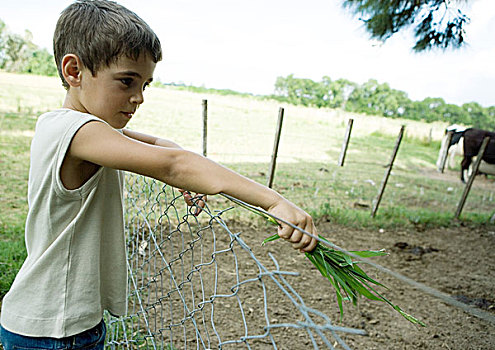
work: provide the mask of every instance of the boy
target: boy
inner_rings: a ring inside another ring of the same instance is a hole
[[[54,36],[54,52],[59,74],[67,91],[63,108],[40,116],[32,143],[28,193],[29,210],[25,231],[28,256],[3,302],[1,316],[1,338],[5,348],[104,348],[105,328],[102,318],[104,309],[115,315],[124,315],[126,302],[126,264],[122,201],[123,170],[152,177],[175,187],[208,195],[222,192],[264,209],[316,235],[316,230],[310,216],[275,192],[196,154],[182,149],[173,142],[123,129],[143,101],[143,90],[151,83],[156,63],[161,60],[160,42],[148,25],[134,13],[111,1],[99,0],[79,0],[65,9],[58,20]],[[277,233],[291,243],[293,248],[306,252],[315,248],[317,240],[283,224]],[[189,205],[193,198],[184,192]]]

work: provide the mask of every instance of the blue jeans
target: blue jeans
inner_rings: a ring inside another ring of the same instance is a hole
[[[57,349],[83,349],[87,350],[94,349],[104,349],[105,338],[106,334],[106,328],[103,319],[99,324],[91,329],[69,337],[57,339],[58,338],[40,337],[29,337],[16,334],[8,331],[0,326],[0,340],[5,350],[13,350],[17,349],[24,350]]]

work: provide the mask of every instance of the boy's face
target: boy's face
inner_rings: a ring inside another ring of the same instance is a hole
[[[97,72],[96,76],[92,76],[91,72],[87,69],[81,70],[81,84],[78,95],[78,106],[76,109],[86,113],[92,114],[104,120],[113,127],[119,129],[125,127],[140,104],[144,103],[143,93],[144,89],[151,83],[154,71],[156,65],[148,55],[141,55],[137,61],[131,59],[124,56],[119,59],[108,67],[104,67]]]

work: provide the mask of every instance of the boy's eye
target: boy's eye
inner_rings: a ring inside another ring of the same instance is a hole
[[[124,85],[129,86],[132,84],[133,79],[129,78],[122,78],[124,79],[120,79],[120,80]]]

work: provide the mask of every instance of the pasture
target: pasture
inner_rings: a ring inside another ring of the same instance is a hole
[[[495,255],[490,248],[495,243],[495,226],[489,223],[495,209],[495,184],[493,178],[477,177],[459,221],[452,218],[464,187],[460,181],[458,169],[441,174],[437,172],[435,163],[446,123],[427,124],[419,122],[349,114],[336,110],[306,108],[286,105],[274,188],[316,216],[322,236],[347,249],[387,249],[392,254],[378,263],[421,282],[494,313],[494,300]],[[191,150],[201,153],[201,99],[208,99],[208,156],[213,159],[257,181],[266,184],[279,103],[253,98],[200,94],[177,89],[151,87],[145,94],[145,103],[134,116],[128,127],[170,139]],[[26,198],[30,143],[38,114],[62,105],[64,91],[58,79],[0,72],[0,297],[5,294],[25,255],[23,244],[23,226],[27,207]],[[342,322],[345,326],[363,328],[369,332],[369,337],[344,337],[351,347],[371,349],[414,349],[419,348],[482,349],[494,343],[494,325],[464,313],[389,277],[381,276],[384,283],[391,288],[391,296],[407,310],[425,321],[429,328],[418,329],[397,318],[381,305],[363,301],[357,309],[349,306]],[[243,210],[230,210],[224,217],[236,229],[245,232],[244,239],[254,247],[264,238],[268,228]],[[337,319],[338,307],[326,298],[333,298],[327,286],[315,287],[316,272],[311,278],[306,270],[301,281],[292,282],[306,296]],[[401,125],[406,125],[406,135],[400,147],[393,171],[376,217],[371,220],[370,211]],[[301,257],[276,243],[270,250],[276,255],[293,257],[284,261],[285,268],[304,269]],[[355,120],[344,168],[336,166],[349,117]],[[227,205],[225,199],[212,197],[209,206],[223,208]]]

